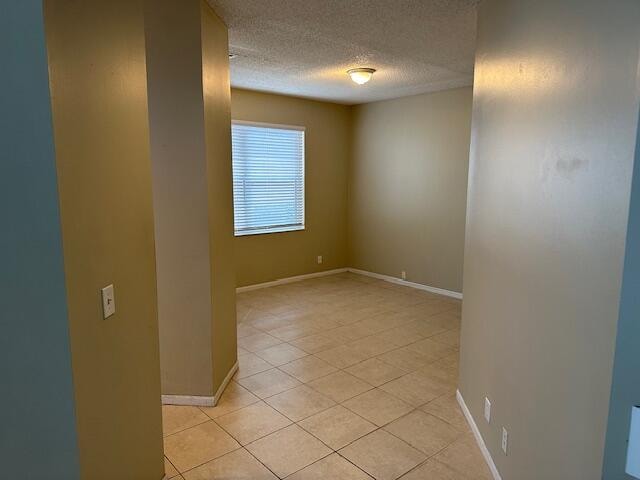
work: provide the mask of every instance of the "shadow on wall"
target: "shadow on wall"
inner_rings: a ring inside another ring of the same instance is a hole
[[[628,453],[636,457],[633,475],[640,479],[640,451],[629,451],[627,442],[629,438],[632,407],[640,405],[640,323],[638,316],[640,309],[640,122],[639,120],[629,216],[624,270],[613,376],[603,474],[605,480],[626,479],[625,468]],[[637,425],[634,438],[640,439],[640,425]]]

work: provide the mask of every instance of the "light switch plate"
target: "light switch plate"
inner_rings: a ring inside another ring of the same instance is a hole
[[[102,295],[103,313],[103,318],[105,319],[116,313],[115,312],[115,299],[114,288],[113,284],[104,287],[101,291]]]

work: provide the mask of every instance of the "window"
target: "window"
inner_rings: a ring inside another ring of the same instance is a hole
[[[283,232],[304,229],[304,139],[305,133],[302,127],[253,123],[234,121],[232,127],[233,186],[235,232],[235,236],[265,233]]]

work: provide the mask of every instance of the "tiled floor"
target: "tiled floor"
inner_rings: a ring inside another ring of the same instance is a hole
[[[216,408],[163,406],[167,477],[188,480],[310,479],[445,480],[491,479],[490,474],[456,402],[460,308],[459,301],[361,276],[346,273],[238,294],[238,351],[240,368]]]

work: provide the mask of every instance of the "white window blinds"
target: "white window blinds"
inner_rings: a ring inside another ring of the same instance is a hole
[[[299,127],[239,122],[232,122],[233,183],[235,236],[254,234],[280,232],[304,229],[304,128]]]

